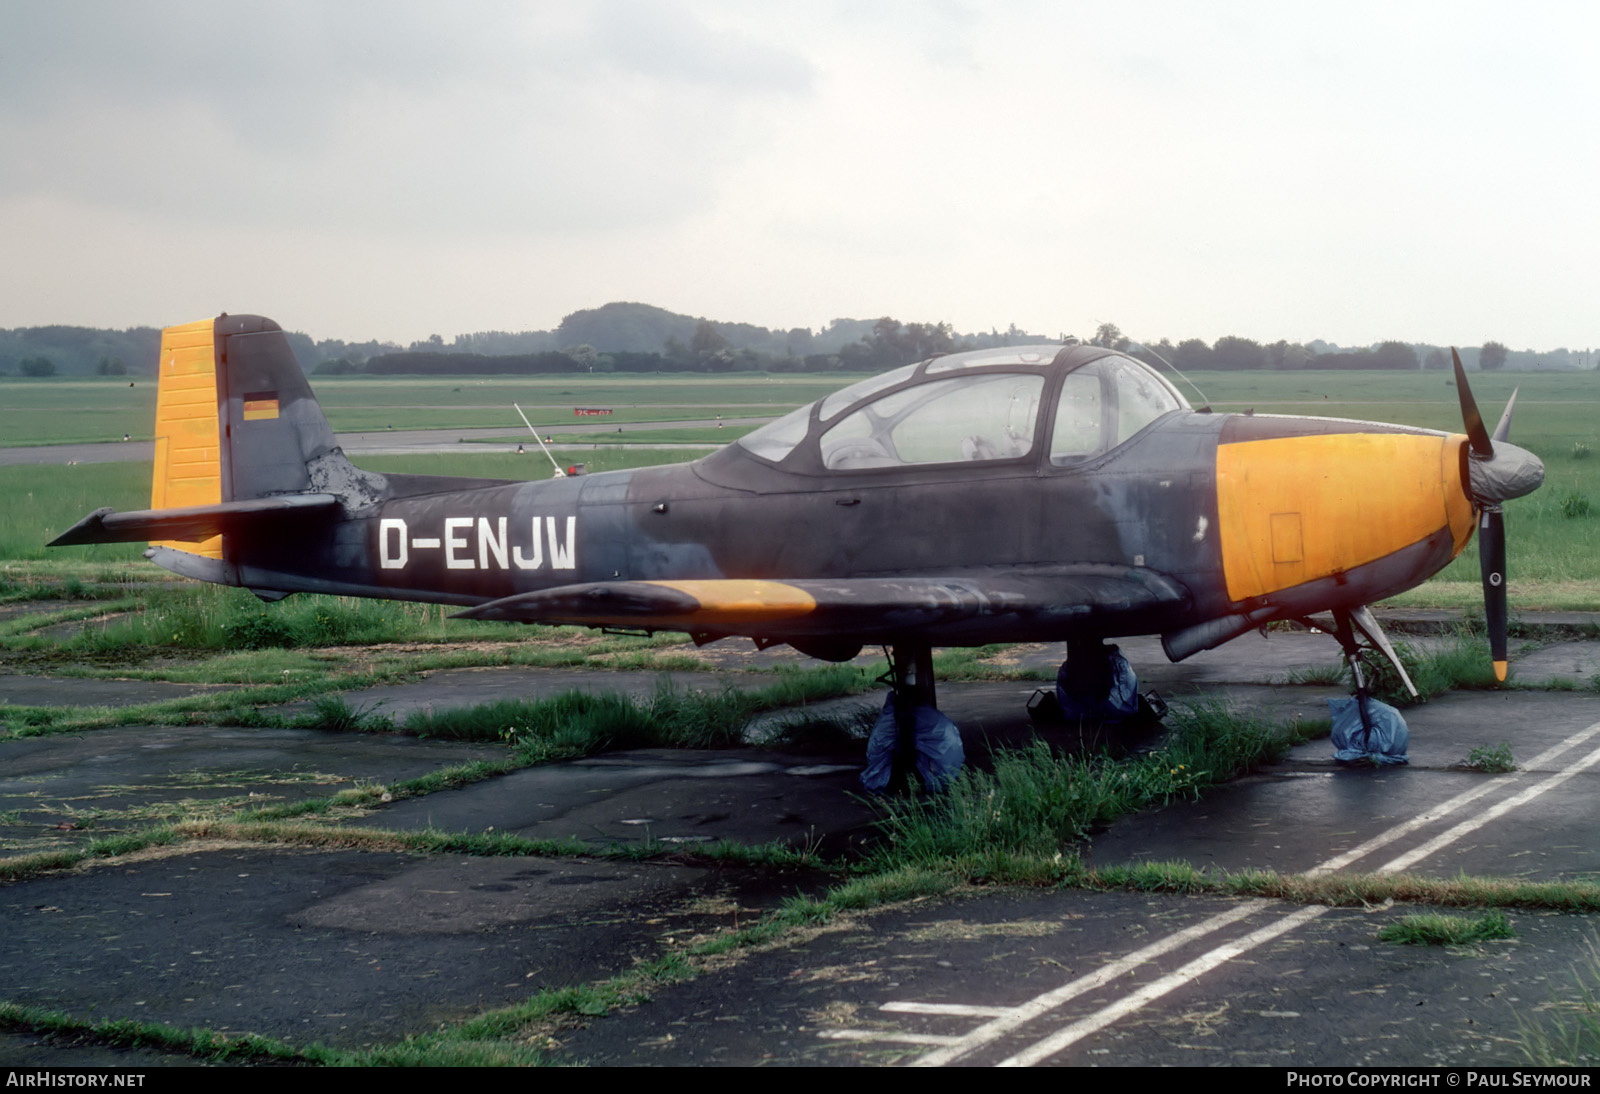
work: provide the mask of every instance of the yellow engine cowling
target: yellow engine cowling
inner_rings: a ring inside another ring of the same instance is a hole
[[[1241,602],[1348,571],[1417,543],[1448,527],[1457,555],[1470,539],[1475,515],[1461,479],[1463,436],[1398,433],[1334,433],[1252,440],[1218,445],[1217,490],[1221,549],[1228,597]]]

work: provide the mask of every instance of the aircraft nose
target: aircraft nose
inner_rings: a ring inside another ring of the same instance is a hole
[[[1473,453],[1468,461],[1471,494],[1481,504],[1492,505],[1529,494],[1542,484],[1544,477],[1544,467],[1541,460],[1529,451],[1501,440],[1495,440],[1492,457],[1482,458]]]

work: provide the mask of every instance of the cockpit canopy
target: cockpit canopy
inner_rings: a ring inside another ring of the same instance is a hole
[[[774,421],[736,442],[754,456],[799,472],[835,472],[1028,458],[1047,440],[1049,463],[1060,468],[1088,461],[1120,445],[1161,416],[1189,405],[1163,377],[1140,361],[1099,347],[1043,345],[974,351],[934,358],[867,378]]]

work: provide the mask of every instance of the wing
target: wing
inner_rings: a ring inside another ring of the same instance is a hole
[[[1189,592],[1173,579],[1149,569],[1103,566],[1076,567],[939,576],[777,580],[730,579],[596,582],[563,586],[497,599],[459,613],[462,618],[686,631],[711,636],[743,635],[772,642],[838,636],[868,644],[916,637],[964,643],[1060,634],[1102,626],[1111,632],[1148,614],[1169,620],[1173,609],[1188,606]]]

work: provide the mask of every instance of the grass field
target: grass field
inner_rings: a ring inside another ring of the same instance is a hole
[[[665,377],[628,375],[594,381],[568,377],[548,379],[315,378],[312,385],[334,431],[431,428],[505,428],[510,435],[526,431],[512,404],[517,403],[535,425],[582,425],[599,429],[597,420],[576,417],[572,411],[579,407],[612,408],[611,423],[747,416],[776,416],[850,382],[855,376],[829,378],[735,374],[717,377]],[[27,380],[0,377],[0,445],[112,441],[130,433],[134,439],[150,439],[157,385],[149,380],[83,379]]]
[[[1542,491],[1507,506],[1512,608],[1600,608],[1600,551],[1594,549],[1600,511],[1600,377],[1589,373],[1474,374],[1474,394],[1491,425],[1514,387],[1521,387],[1512,438],[1544,459],[1548,478]],[[511,401],[520,401],[537,424],[572,424],[572,406],[610,406],[634,420],[731,414],[774,414],[829,391],[850,378],[735,376],[723,377],[640,377],[456,380],[327,378],[314,384],[336,430],[378,426],[503,424]],[[1196,373],[1191,378],[1216,409],[1348,417],[1460,430],[1456,388],[1440,373],[1305,372],[1301,373]],[[53,559],[95,563],[138,559],[139,549],[131,544],[46,553],[42,544],[98,505],[140,509],[148,504],[147,470],[130,464],[0,468],[0,502],[7,517],[0,529],[0,559]],[[108,424],[119,440],[123,423],[135,416],[147,436],[154,385],[89,380],[15,381],[0,383],[0,424],[7,442],[81,439]],[[581,459],[591,471],[692,459],[696,451],[628,450],[627,443],[726,443],[745,429],[653,429],[617,434],[600,427],[562,438],[604,444],[608,449],[560,456],[564,463]],[[462,455],[367,457],[359,462],[374,470],[517,478],[545,478],[543,455],[532,449],[524,456],[481,452]],[[1432,581],[1400,598],[1406,604],[1460,607],[1481,603],[1476,552],[1470,549]],[[505,444],[521,441],[523,430],[508,424]],[[1202,399],[1180,383],[1197,406]]]
[[[6,516],[0,523],[0,562],[28,560],[84,563],[125,562],[141,559],[144,544],[110,544],[49,550],[44,545],[93,509],[107,505],[119,510],[146,509],[150,503],[150,466],[147,462],[67,465],[24,465],[0,467],[0,509]],[[535,449],[521,456],[505,452],[473,451],[474,446],[462,446],[469,450],[461,454],[368,456],[359,460],[361,467],[378,472],[420,473],[515,480],[550,478],[549,462]],[[591,473],[660,463],[693,457],[696,453],[618,448],[557,455],[564,465],[581,461]]]

